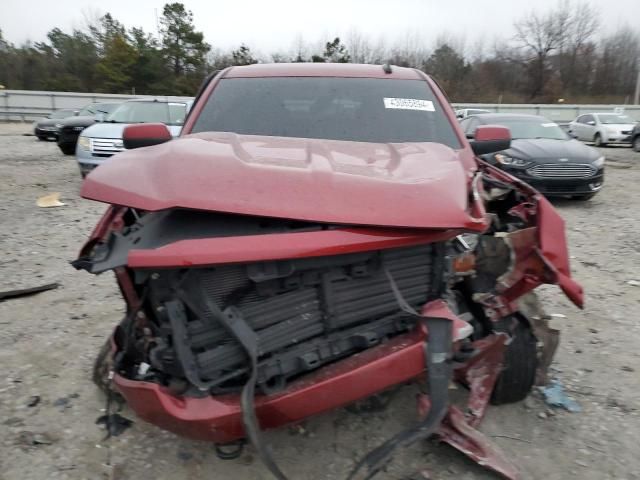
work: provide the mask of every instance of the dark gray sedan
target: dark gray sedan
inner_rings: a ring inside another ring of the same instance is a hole
[[[65,109],[61,109],[50,113],[44,118],[35,122],[34,125],[34,134],[40,141],[51,140],[57,140],[58,133],[57,130],[56,123],[61,120],[77,114],[77,110]]]
[[[468,117],[460,122],[468,138],[473,138],[476,128],[480,125],[499,125],[509,127],[512,137],[511,148],[497,153],[483,156],[483,159],[531,185],[546,196],[568,196],[575,199],[584,200],[590,199],[602,188],[604,179],[604,158],[599,151],[570,137],[555,123],[543,117],[531,115],[503,114],[482,114]]]

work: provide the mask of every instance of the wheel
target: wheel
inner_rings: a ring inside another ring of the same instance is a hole
[[[64,144],[60,144],[58,145],[63,154],[68,155],[74,155],[75,153],[75,145]]]
[[[39,136],[37,136],[38,140],[41,141],[47,141],[47,137]]]
[[[505,319],[494,328],[495,331],[503,331],[509,333],[512,338],[510,343],[506,347],[504,357],[504,366],[496,382],[491,398],[491,403],[495,405],[517,402],[526,398],[534,384],[538,362],[537,355],[537,341],[528,323],[520,318],[513,316]]]
[[[596,194],[597,193],[588,193],[590,194],[576,195],[572,196],[571,199],[576,200],[583,201],[587,201],[593,198]]]
[[[640,135],[636,135],[632,141],[632,147],[635,152],[640,152]]]
[[[598,133],[597,132],[594,138],[594,146],[599,147],[606,147],[607,144],[602,141],[602,138],[600,134]]]

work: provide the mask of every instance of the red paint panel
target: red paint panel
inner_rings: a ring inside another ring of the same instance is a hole
[[[256,413],[262,429],[268,429],[299,421],[307,417],[337,408],[393,386],[410,380],[421,374],[425,368],[423,331],[418,329],[413,333],[397,337],[386,343],[319,370],[294,383],[283,393],[267,397],[263,396],[256,397]],[[212,396],[201,398],[177,398],[157,384],[129,380],[115,374],[114,383],[129,405],[141,418],[162,428],[193,439],[225,443],[244,437],[239,395]]]
[[[584,308],[584,293],[582,287],[571,278],[568,249],[566,241],[564,221],[547,199],[540,196],[538,203],[538,230],[540,251],[550,266],[555,269],[558,283],[563,291],[573,302],[577,307]]]
[[[333,255],[437,242],[452,239],[459,231],[419,232],[364,229],[352,229],[350,230],[334,230],[253,236],[194,239],[180,241],[152,250],[130,250],[128,258],[128,266],[138,268],[156,268],[194,266],[282,259],[289,259]]]

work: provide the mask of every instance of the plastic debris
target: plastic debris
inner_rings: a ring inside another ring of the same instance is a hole
[[[45,291],[54,289],[59,287],[59,283],[52,283],[34,287],[5,291],[0,291],[0,302],[8,299],[17,298],[21,297],[36,294]]]
[[[567,316],[563,314],[559,313],[553,313],[549,316],[556,318],[567,318]]]
[[[55,192],[38,198],[36,202],[37,206],[43,208],[47,208],[64,206],[67,204],[60,202],[60,192]]]
[[[116,413],[114,414],[100,416],[96,421],[96,424],[101,425],[105,425],[107,432],[107,438],[114,436],[118,436],[124,432],[127,429],[133,425],[133,421],[126,418]]]
[[[630,280],[626,282],[626,283],[631,286],[640,286],[640,281],[634,280]]]
[[[559,381],[555,380],[547,386],[542,388],[542,392],[544,396],[545,401],[549,406],[563,408],[571,412],[581,412],[582,410],[579,404],[574,400],[568,397],[564,391],[563,385]]]

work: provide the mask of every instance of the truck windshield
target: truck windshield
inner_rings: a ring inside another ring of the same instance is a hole
[[[426,81],[387,79],[319,77],[269,77],[265,78],[233,78],[220,80],[194,124],[191,132],[233,132],[239,134],[387,143],[412,142],[437,142],[453,148],[461,148],[459,141],[447,117]]]
[[[123,103],[118,107],[107,117],[106,121],[113,123],[154,123],[158,122],[170,125],[182,125],[186,116],[187,110],[187,104],[178,102],[156,102],[146,101],[144,102],[133,101]]]

